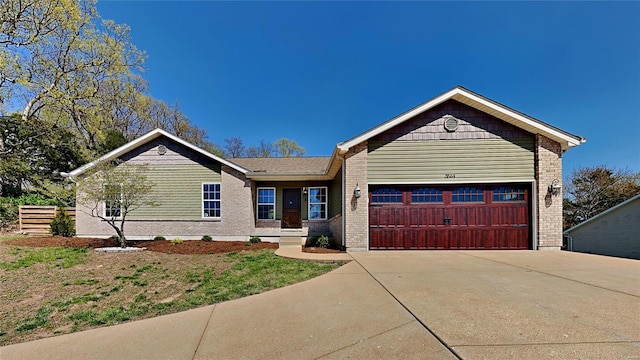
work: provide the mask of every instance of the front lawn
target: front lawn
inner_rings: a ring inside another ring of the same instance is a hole
[[[149,251],[125,254],[96,254],[92,248],[64,247],[29,247],[8,245],[6,236],[0,238],[0,345],[4,345],[135,320],[176,312],[259,293],[316,277],[339,267],[341,263],[317,263],[286,259],[275,256],[273,249],[252,250],[250,245],[245,250],[226,253],[187,255]]]

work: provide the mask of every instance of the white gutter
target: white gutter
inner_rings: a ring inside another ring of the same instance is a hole
[[[342,211],[341,220],[342,224],[341,225],[341,241],[343,249],[346,248],[346,243],[345,232],[346,224],[345,220],[346,216],[345,211],[346,211],[345,200],[345,166],[346,166],[344,157],[343,157],[338,150],[336,157],[341,160],[342,165],[341,178],[341,190],[342,196],[341,194],[342,201],[341,208],[342,206],[341,213]]]

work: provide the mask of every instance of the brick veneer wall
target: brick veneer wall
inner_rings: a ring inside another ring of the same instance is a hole
[[[562,152],[560,144],[542,135],[536,135],[535,170],[537,189],[537,238],[539,250],[559,250],[562,245],[562,190],[559,191],[557,195],[553,195],[548,192],[548,187],[556,178],[561,185],[562,177],[562,162],[561,158]]]
[[[351,148],[345,155],[344,169],[345,173],[345,205],[344,221],[345,225],[345,242],[347,251],[366,251],[368,248],[368,207],[367,162],[367,142],[364,142]],[[362,196],[357,199],[354,194],[354,190],[356,186],[360,187]]]

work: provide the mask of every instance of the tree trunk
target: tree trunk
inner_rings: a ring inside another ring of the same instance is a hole
[[[120,215],[122,216],[120,224],[119,233],[121,245],[122,249],[123,248],[127,247],[127,241],[125,235],[124,228],[126,213],[125,215],[124,213]],[[121,209],[121,211],[123,210],[125,209]]]
[[[117,228],[116,227],[116,231],[118,234],[121,248],[126,248],[127,246],[126,238],[125,237],[124,233],[121,229]]]

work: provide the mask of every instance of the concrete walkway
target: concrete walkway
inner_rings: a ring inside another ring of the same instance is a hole
[[[287,258],[314,261],[350,261],[354,259],[347,252],[336,253],[308,253],[302,251],[301,247],[281,247],[283,248],[278,248],[275,252],[276,255]]]
[[[0,348],[0,359],[341,359],[345,358],[382,359],[482,359],[544,359],[548,358],[569,359],[638,358],[640,351],[640,261],[564,252],[511,251],[507,252],[403,252],[350,253],[355,260],[328,274],[302,283],[261,294],[181,313],[4,347]]]

